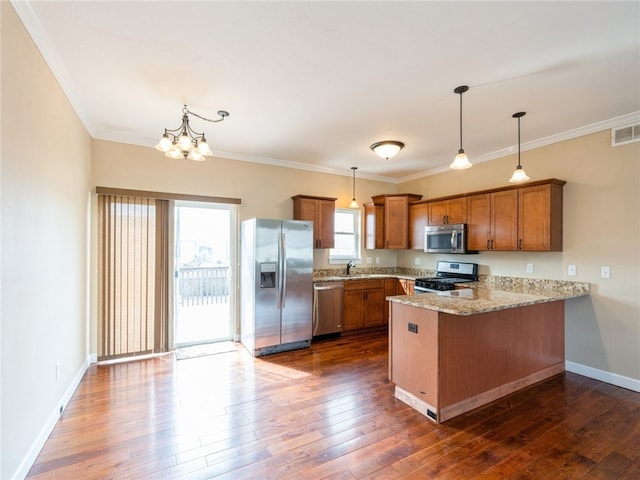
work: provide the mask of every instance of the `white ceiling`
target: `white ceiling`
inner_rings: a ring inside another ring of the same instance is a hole
[[[153,147],[165,128],[178,128],[183,104],[204,117],[215,118],[218,109],[231,112],[226,121],[212,125],[193,118],[192,127],[205,133],[215,154],[228,158],[296,166],[351,175],[350,166],[359,166],[358,175],[395,182],[446,169],[459,148],[459,96],[452,92],[457,85],[471,86],[463,96],[463,147],[473,163],[517,149],[517,122],[511,115],[520,110],[528,113],[521,121],[523,151],[534,143],[590,130],[589,126],[628,122],[640,113],[640,2],[563,2],[292,1],[288,2],[202,1],[77,1],[16,1],[12,2],[92,137]],[[373,142],[386,139],[401,140],[407,145],[393,160],[382,160],[368,149]],[[171,161],[158,152],[158,162]]]

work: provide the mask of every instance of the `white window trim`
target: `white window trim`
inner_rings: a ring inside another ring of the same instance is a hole
[[[348,213],[353,215],[354,219],[354,241],[356,249],[356,256],[349,256],[332,254],[333,249],[329,249],[329,264],[346,264],[351,261],[355,264],[362,264],[362,237],[361,214],[360,210],[350,209],[336,209],[336,213]],[[334,235],[341,233],[352,233],[350,232],[342,232],[334,231]]]

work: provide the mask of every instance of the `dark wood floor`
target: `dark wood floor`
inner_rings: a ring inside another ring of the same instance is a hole
[[[171,356],[110,366],[91,366],[31,470],[29,479],[166,479],[179,478],[344,480],[349,479],[640,479],[640,394],[567,372],[479,410],[437,426],[393,397],[393,385],[387,380],[387,336],[379,332],[314,343],[311,348],[254,359],[244,350],[178,361]]]

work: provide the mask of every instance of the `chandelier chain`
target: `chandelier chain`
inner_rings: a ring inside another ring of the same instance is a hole
[[[219,111],[217,112],[220,117],[220,118],[215,120],[204,117],[189,110],[186,105],[185,105],[183,109],[183,113],[192,115],[202,120],[212,123],[217,123],[222,121],[226,118],[225,117],[229,115],[227,112],[223,111]]]

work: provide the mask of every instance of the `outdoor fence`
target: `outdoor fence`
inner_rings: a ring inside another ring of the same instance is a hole
[[[195,267],[193,268],[179,268],[177,272],[178,291],[180,297],[179,301],[181,306],[185,306],[204,305],[218,303],[227,303],[229,299],[229,286],[230,282],[229,267]]]

